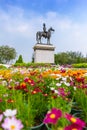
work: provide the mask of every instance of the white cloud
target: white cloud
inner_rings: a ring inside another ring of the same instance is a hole
[[[87,24],[81,23],[79,22],[78,24],[76,21],[72,21],[69,17],[65,16],[62,16],[62,15],[55,12],[48,12],[44,15],[39,15],[34,12],[25,12],[24,10],[17,7],[10,7],[9,11],[7,12],[0,10],[0,45],[9,44],[7,45],[15,47],[18,53],[23,55],[24,61],[31,61],[31,59],[33,51],[33,47],[36,43],[36,32],[38,31],[42,31],[43,22],[45,22],[47,27],[47,30],[51,25],[55,30],[55,31],[52,35],[51,39],[51,43],[53,43],[56,48],[56,52],[67,51],[80,51],[84,54],[86,54],[87,46],[87,35],[86,37],[87,31]]]

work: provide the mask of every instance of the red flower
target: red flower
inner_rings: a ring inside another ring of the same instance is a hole
[[[61,69],[60,71],[61,73],[65,73],[67,71],[65,69]]]
[[[32,94],[35,94],[43,91],[41,89],[37,87],[38,88],[34,88],[34,91],[33,89]]]
[[[3,101],[1,97],[0,100],[1,103]]]
[[[33,89],[32,94],[36,94],[37,92],[38,91],[34,90]]]
[[[24,80],[24,82],[28,82],[28,78],[29,79],[27,76]]]
[[[26,83],[23,82],[20,84],[21,88],[22,89],[26,89]]]
[[[12,99],[8,99],[7,102],[9,103],[13,103],[16,102]]]
[[[18,86],[13,87],[15,88],[15,90],[19,90],[20,88],[19,84]]]
[[[52,124],[56,124],[58,120],[62,115],[62,114],[61,110],[54,108],[49,112],[47,113],[46,117],[45,117],[43,122],[46,124],[51,123]]]
[[[77,83],[78,82],[80,82],[84,83],[85,78],[83,77],[79,77],[81,78],[76,78]]]
[[[26,82],[30,84],[32,86],[36,85],[35,84],[34,80],[31,79],[27,77],[27,78],[24,79],[24,82]]]
[[[47,97],[49,95],[47,93],[43,93],[43,96]]]

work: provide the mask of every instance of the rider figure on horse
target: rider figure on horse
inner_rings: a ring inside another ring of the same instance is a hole
[[[47,33],[46,29],[46,26],[44,22],[43,24],[43,30],[45,37]]]

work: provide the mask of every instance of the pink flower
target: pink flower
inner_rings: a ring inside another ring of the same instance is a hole
[[[80,119],[73,116],[69,114],[66,114],[65,117],[67,119],[71,122],[80,126],[81,127],[83,127],[87,124],[85,122]]]
[[[46,117],[45,117],[43,122],[46,124],[51,123],[52,124],[56,124],[58,120],[62,115],[62,114],[61,110],[54,108],[49,112],[47,113]]]
[[[82,130],[84,129],[80,126],[76,124],[72,124],[70,125],[65,127],[64,130]]]
[[[0,123],[2,121],[3,115],[4,114],[0,114]]]
[[[6,130],[21,130],[23,127],[23,125],[20,120],[18,120],[14,117],[10,118],[5,118],[4,122],[2,124],[2,128],[4,128]]]

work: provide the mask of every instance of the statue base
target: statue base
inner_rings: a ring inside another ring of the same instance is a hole
[[[54,64],[54,55],[55,47],[51,44],[42,44],[38,43],[33,47],[34,51],[34,63],[50,63]]]

